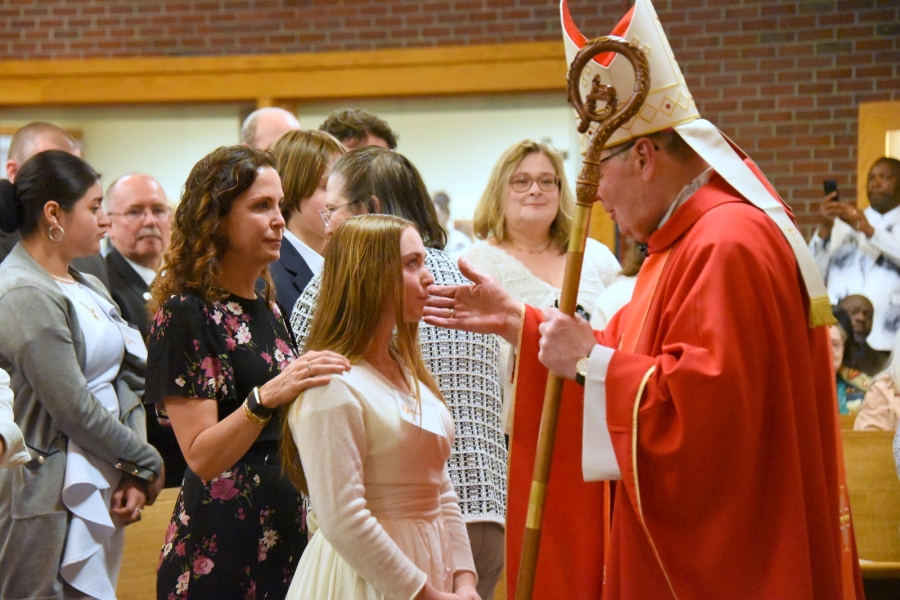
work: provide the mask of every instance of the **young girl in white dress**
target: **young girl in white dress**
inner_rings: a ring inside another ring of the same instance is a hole
[[[354,365],[350,371],[332,376],[329,385],[305,391],[289,409],[283,439],[283,463],[298,487],[308,492],[311,501],[310,526],[313,536],[300,562],[288,594],[288,599],[423,600],[477,600],[476,577],[468,536],[446,466],[454,436],[454,424],[435,383],[423,363],[417,343],[418,326],[433,278],[424,265],[426,252],[420,236],[410,221],[386,215],[372,215],[348,219],[334,234],[326,250],[321,294],[306,349],[329,350],[343,354]]]

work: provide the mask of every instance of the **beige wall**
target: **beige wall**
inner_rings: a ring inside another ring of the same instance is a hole
[[[49,121],[61,126],[78,129],[82,132],[83,156],[102,175],[104,188],[121,175],[135,171],[145,172],[159,180],[169,198],[177,201],[182,186],[191,168],[199,159],[218,146],[234,144],[239,141],[239,106],[180,107],[166,107],[8,110],[0,112],[0,127],[16,127],[35,120]]]
[[[407,156],[420,170],[430,191],[444,190],[451,196],[453,219],[469,219],[497,158],[510,145],[527,137],[547,142],[568,153],[567,170],[571,182],[580,165],[573,113],[562,95],[497,96],[451,99],[419,99],[388,101],[358,101],[302,105],[298,110],[303,128],[317,128],[333,109],[347,107],[362,107],[383,117],[400,136],[398,150]],[[133,171],[147,172],[160,181],[170,199],[178,200],[182,186],[192,166],[216,146],[239,143],[240,116],[248,107],[237,105],[211,105],[207,106],[112,107],[98,108],[0,110],[0,127],[9,128],[20,126],[32,120],[45,120],[83,132],[84,156],[102,175],[105,186],[121,175]]]

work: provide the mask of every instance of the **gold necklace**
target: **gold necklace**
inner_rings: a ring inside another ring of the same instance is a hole
[[[64,278],[51,274],[51,276],[57,281],[67,284],[74,284],[81,290],[85,289],[80,283],[70,276],[69,279]],[[83,306],[88,309],[91,313],[95,320],[99,321],[100,320],[93,306],[85,302],[81,299],[76,297],[75,299]]]
[[[553,241],[552,239],[547,242],[543,249],[537,250],[531,250],[524,248],[522,248],[514,244],[510,244],[512,248],[516,249],[516,250],[530,254],[535,255],[541,254],[549,250],[552,245]]]

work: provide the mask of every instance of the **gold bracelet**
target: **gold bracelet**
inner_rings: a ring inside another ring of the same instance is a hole
[[[246,419],[250,422],[260,427],[264,427],[270,419],[270,417],[266,418],[259,417],[259,416],[254,414],[250,409],[246,400],[242,405],[243,412]]]

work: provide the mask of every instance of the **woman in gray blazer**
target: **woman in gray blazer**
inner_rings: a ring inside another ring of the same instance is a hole
[[[23,237],[0,267],[0,368],[9,373],[14,397],[14,419],[22,430],[31,459],[25,466],[0,471],[0,598],[62,599],[72,597],[114,598],[123,526],[139,519],[142,506],[154,500],[162,485],[162,459],[145,440],[145,415],[140,405],[146,352],[137,330],[130,329],[100,282],[69,267],[74,258],[96,254],[109,222],[101,206],[102,192],[98,175],[85,161],[60,151],[46,151],[31,158],[21,167],[15,184],[0,180],[0,226],[5,232],[20,231]]]

